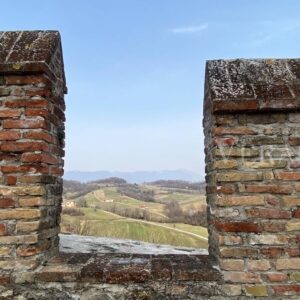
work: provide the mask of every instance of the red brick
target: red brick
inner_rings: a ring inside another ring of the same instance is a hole
[[[213,104],[213,112],[226,112],[235,111],[233,112],[240,111],[256,111],[258,108],[258,100],[227,100],[225,101],[214,101]]]
[[[15,201],[13,199],[9,198],[0,198],[0,208],[11,208],[15,207]]]
[[[33,173],[37,173],[48,174],[49,170],[49,167],[47,166],[43,166],[39,164],[37,165],[31,165],[13,166],[8,166],[10,165],[5,166],[1,166],[1,171],[4,173],[26,173],[28,172]]]
[[[2,110],[4,109],[0,110],[0,118],[10,118],[19,117],[21,114],[21,110],[14,109],[6,110]]]
[[[5,102],[5,106],[11,108],[20,108],[24,107],[37,108],[45,108],[45,109],[49,108],[49,101],[48,101],[44,99],[38,99],[34,100],[30,99],[23,100],[25,99],[22,99],[18,100],[13,100],[7,101]]]
[[[272,195],[269,195],[265,197],[265,199],[266,203],[274,207],[279,207],[280,205],[280,200],[276,197]]]
[[[54,143],[56,142],[56,138],[48,133],[44,132],[28,131],[23,134],[24,138],[28,139],[43,140],[50,143]]]
[[[293,218],[300,218],[300,208],[294,210],[292,216],[293,214]]]
[[[0,140],[17,140],[21,138],[21,133],[18,131],[0,131]]]
[[[5,119],[3,122],[3,128],[6,129],[39,129],[39,128],[43,129],[47,129],[49,126],[49,125],[45,120],[39,119],[34,119],[30,120],[30,119],[25,120],[21,120]]]
[[[47,144],[43,142],[18,142],[14,143],[10,142],[11,143],[6,143],[1,145],[1,151],[8,152],[27,152],[40,151],[44,151],[48,152],[49,148]]]
[[[285,223],[279,223],[277,219],[276,221],[272,222],[264,223],[262,224],[263,228],[264,231],[271,232],[280,232],[285,231]]]
[[[6,285],[10,283],[10,276],[8,275],[0,275],[0,285]]]
[[[220,136],[221,135],[250,135],[255,134],[257,133],[253,130],[247,127],[218,127],[214,128],[214,135]]]
[[[6,232],[6,228],[4,224],[0,223],[0,236],[6,235],[5,234]]]
[[[283,180],[290,180],[294,181],[293,180],[297,181],[300,180],[300,172],[280,172],[276,173],[277,180],[278,179]]]
[[[17,180],[16,176],[8,175],[6,178],[6,184],[9,185],[16,185]]]
[[[295,169],[299,169],[300,167],[300,161],[291,161],[289,166],[291,167],[289,168]]]
[[[7,85],[37,85],[42,83],[45,84],[50,84],[51,82],[49,79],[42,75],[8,75],[10,76],[5,76],[5,81]]]
[[[58,160],[52,156],[47,154],[40,154],[28,153],[24,153],[21,158],[21,161],[24,162],[32,162],[34,163],[41,162],[49,164],[58,164]]]
[[[272,285],[272,289],[273,289],[276,295],[288,295],[300,293],[300,284],[291,284],[287,285]]]
[[[220,194],[231,194],[235,192],[236,192],[236,186],[232,184],[226,184],[222,185],[218,185],[217,188],[217,193]]]
[[[300,257],[300,251],[299,247],[295,248],[290,248],[286,250],[287,254],[291,257]]]
[[[284,250],[283,248],[273,247],[269,247],[267,248],[261,248],[260,250],[262,254],[266,257],[271,258],[277,258],[281,256]]]
[[[40,116],[45,118],[49,118],[50,114],[51,114],[49,110],[43,109],[35,109],[29,108],[25,110],[25,116],[29,117],[33,117]]]
[[[36,96],[45,97],[50,97],[52,96],[52,92],[50,88],[27,88],[25,91],[25,95],[28,96],[32,97]]]
[[[292,192],[292,186],[288,185],[283,185],[266,184],[262,185],[247,185],[245,186],[246,192],[251,193],[264,193],[283,194],[291,194]]]
[[[282,273],[278,273],[275,272],[271,273],[267,273],[266,275],[269,281],[272,282],[278,282],[287,281],[288,279],[288,278],[287,274]]]
[[[52,175],[61,176],[63,176],[64,172],[64,169],[59,167],[51,167],[50,172]]]
[[[291,212],[277,209],[256,208],[250,208],[252,209],[246,209],[246,213],[248,217],[260,218],[273,219],[287,219],[291,218]]]
[[[255,223],[247,222],[215,222],[215,226],[217,229],[218,230],[222,232],[253,232],[257,233],[262,232],[262,229],[260,225]]]
[[[229,137],[231,138],[215,138],[214,141],[214,145],[219,146],[229,146],[236,145],[237,141],[237,139],[235,138]]]
[[[289,136],[288,141],[291,146],[299,146],[300,144],[300,137],[290,137]]]

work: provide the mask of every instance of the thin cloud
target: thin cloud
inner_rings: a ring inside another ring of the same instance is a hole
[[[208,24],[201,24],[203,25],[195,26],[191,26],[183,27],[173,28],[168,31],[172,32],[174,34],[192,34],[201,32],[207,29],[208,28]]]

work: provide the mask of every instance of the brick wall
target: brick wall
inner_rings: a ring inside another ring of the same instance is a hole
[[[58,253],[58,236],[61,207],[64,146],[64,95],[66,91],[62,53],[59,33],[51,31],[0,32],[0,271],[0,299],[210,299],[214,300],[259,298],[264,299],[300,299],[300,129],[300,60],[256,60],[208,61],[206,71],[204,113],[207,195],[209,218],[209,255],[171,255],[72,253]]]
[[[209,240],[210,252],[219,266],[224,277],[225,289],[229,295],[268,296],[299,295],[300,289],[300,216],[299,212],[300,200],[300,117],[300,105],[300,60],[235,60],[233,61],[211,61],[207,63],[206,78],[204,119],[207,183],[207,194],[209,209]]]
[[[55,32],[39,32],[0,32],[0,41],[1,45],[0,62],[0,194],[0,282],[9,281],[11,271],[17,272],[28,269],[33,269],[50,256],[56,254],[58,250],[58,238],[61,204],[63,164],[64,130],[64,98],[65,86],[62,57],[59,34]]]

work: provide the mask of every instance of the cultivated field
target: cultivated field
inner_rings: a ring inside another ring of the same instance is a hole
[[[152,243],[199,248],[207,248],[207,231],[205,227],[188,224],[189,220],[188,217],[195,212],[205,210],[205,198],[201,192],[193,190],[167,188],[151,184],[147,185],[133,186],[130,185],[127,194],[126,185],[121,187],[117,184],[97,184],[85,194],[79,193],[78,198],[74,192],[65,193],[64,205],[68,201],[72,207],[68,207],[64,206],[61,228],[63,233],[75,233],[84,235],[88,235],[145,241]],[[175,203],[176,208],[167,208],[169,203]],[[136,199],[140,197],[147,200]]]

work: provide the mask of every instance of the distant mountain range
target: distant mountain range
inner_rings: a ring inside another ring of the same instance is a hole
[[[111,171],[107,171],[66,171],[63,179],[72,180],[76,180],[81,182],[85,182],[112,177],[117,177],[125,179],[128,183],[138,183],[149,182],[159,180],[176,180],[195,181],[199,182],[204,180],[204,176],[200,172],[198,173],[186,170],[174,170],[152,171],[141,171],[129,172]]]

